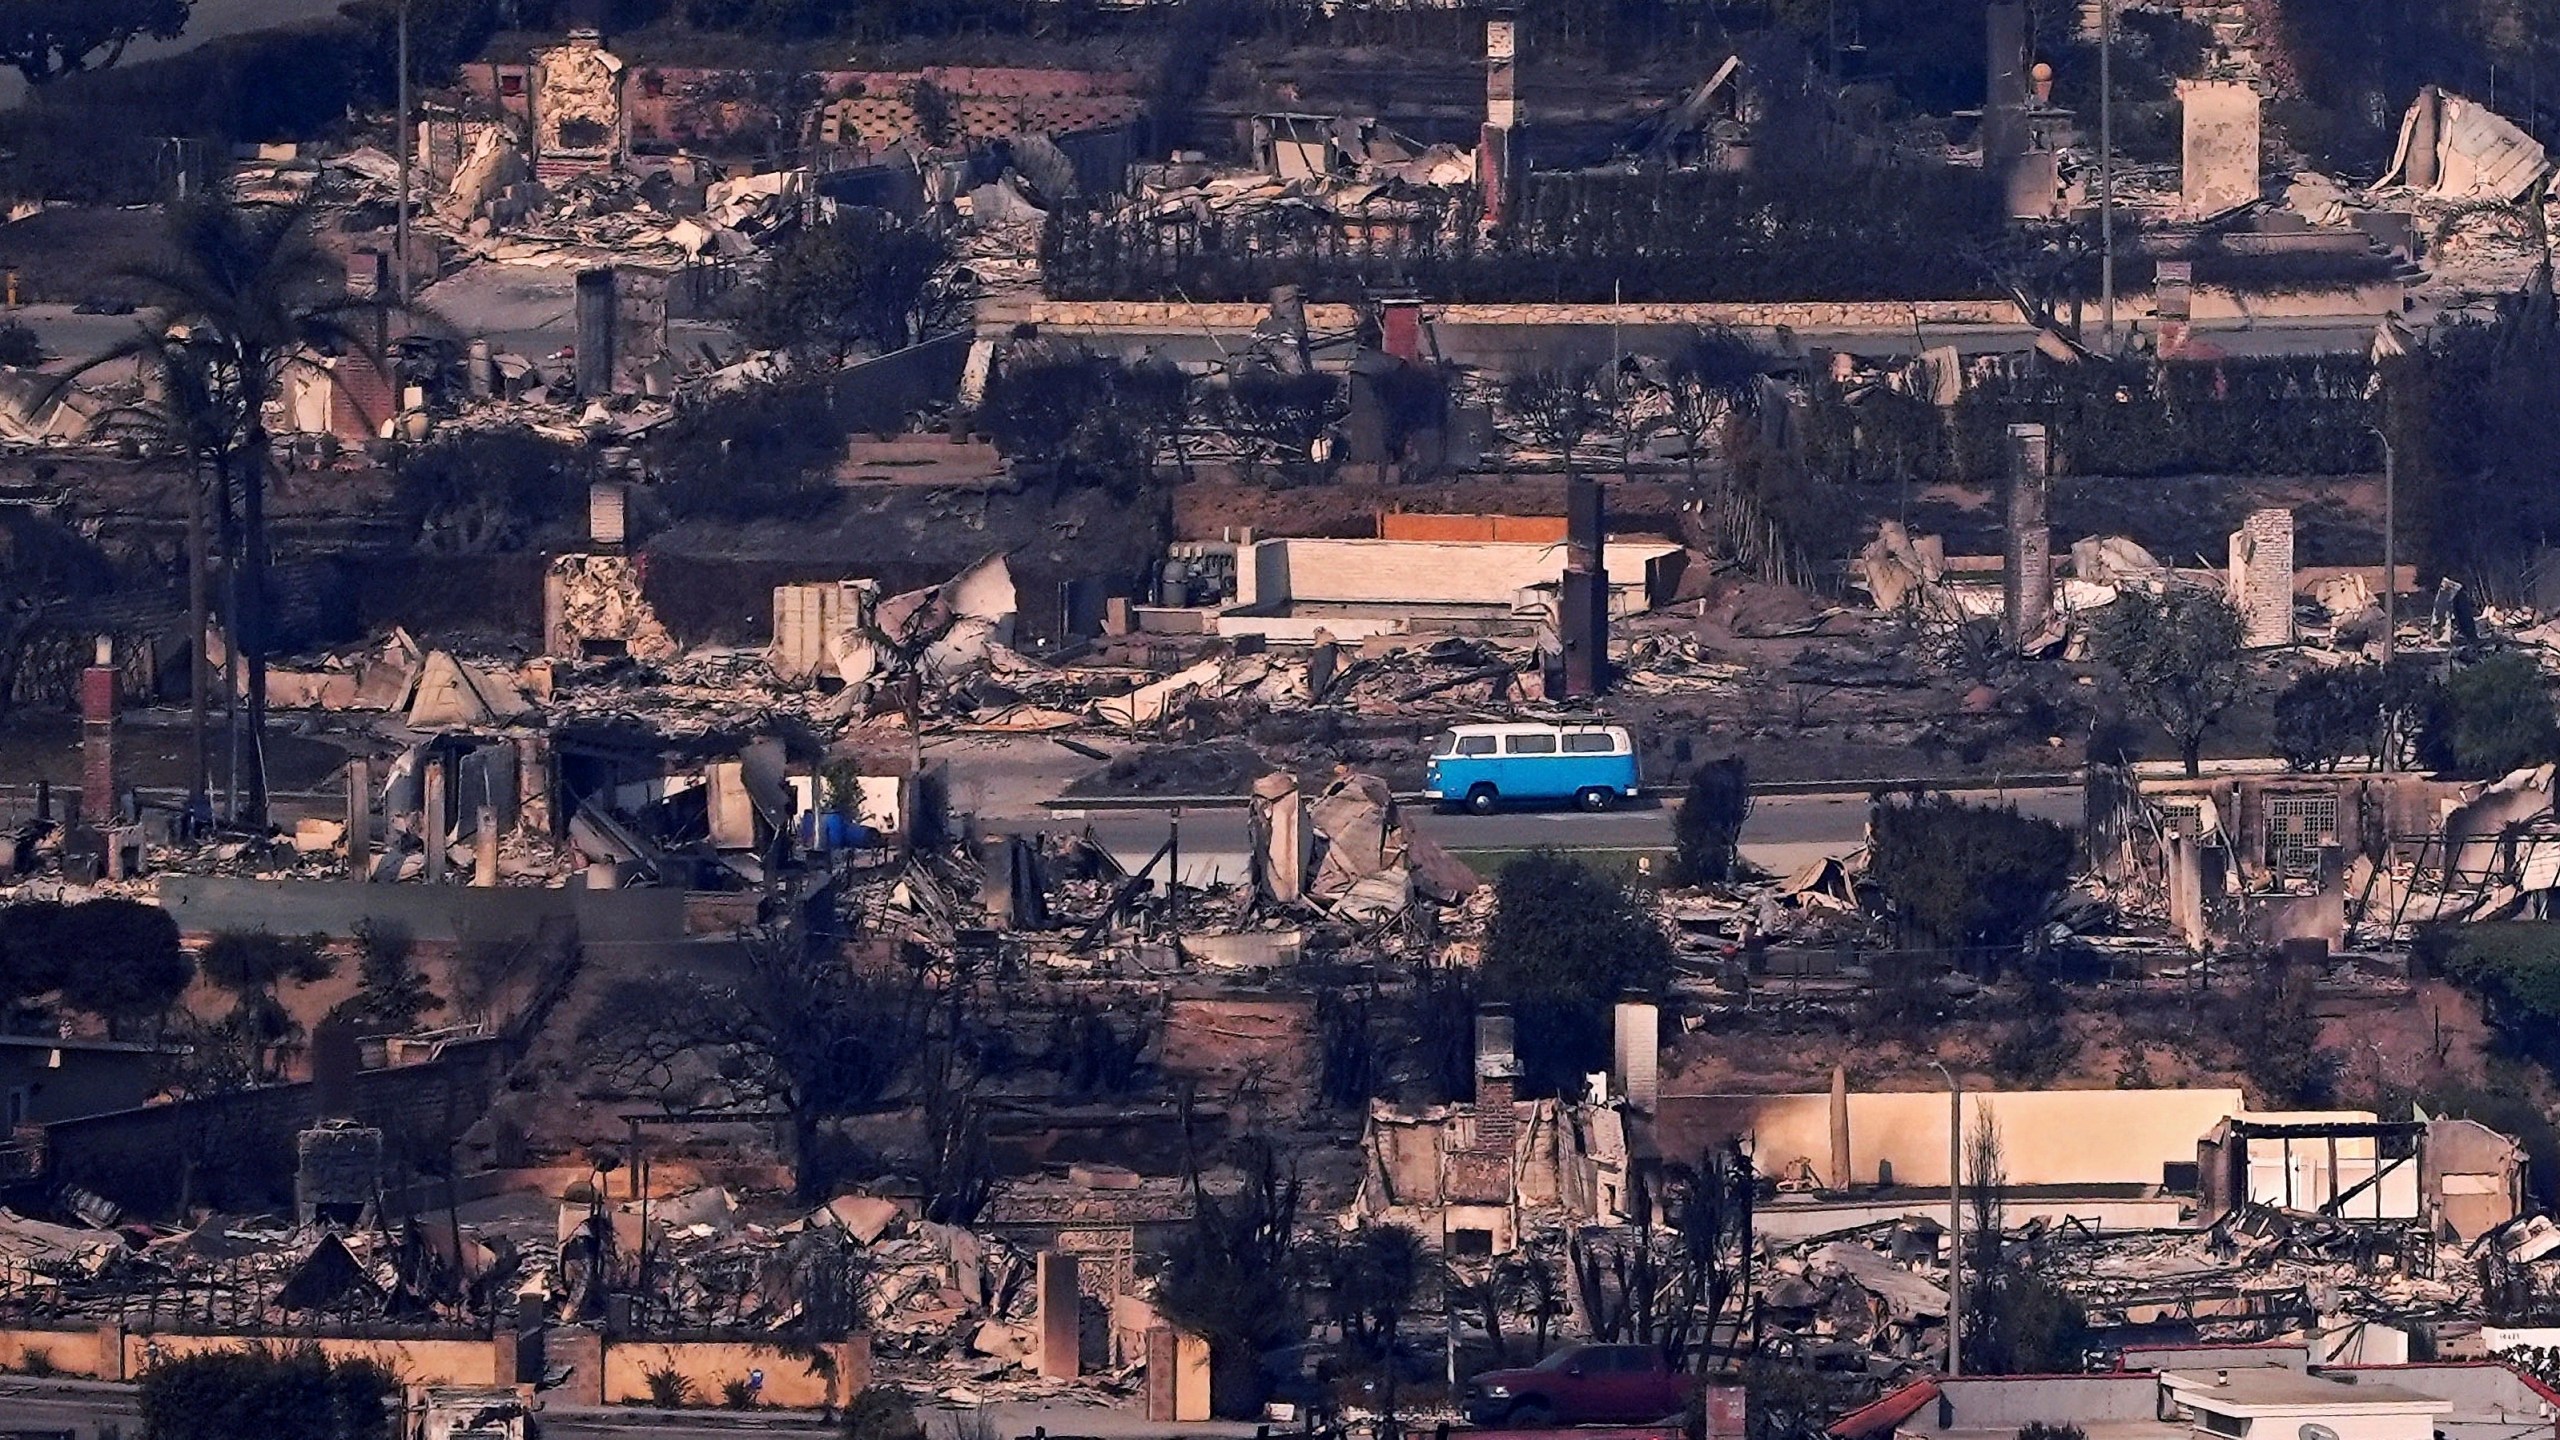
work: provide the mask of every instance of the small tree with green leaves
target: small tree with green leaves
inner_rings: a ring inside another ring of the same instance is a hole
[[[1548,1093],[1573,1093],[1583,1075],[1606,1065],[1612,1004],[1626,994],[1655,994],[1669,981],[1673,956],[1668,938],[1653,916],[1620,884],[1556,852],[1539,850],[1512,862],[1501,871],[1495,883],[1496,911],[1488,931],[1480,982],[1484,999],[1512,1005],[1516,1015],[1518,1048],[1526,1085]]]
[[[2387,667],[2369,664],[2310,668],[2297,675],[2277,696],[2273,705],[2273,746],[2293,769],[2334,771],[2343,761],[2370,761],[2386,756],[2403,762],[2425,719],[2443,709],[2444,689],[2427,674],[2422,661],[2404,658]]]
[[[932,227],[871,210],[849,210],[833,223],[803,228],[778,249],[767,280],[743,296],[736,311],[741,335],[759,348],[782,349],[840,362],[862,351],[894,352],[948,327],[960,314],[957,299],[946,291],[938,276],[953,254],[951,238]]]
[[[2525,656],[2508,651],[2457,669],[2444,682],[2442,703],[2430,717],[2421,741],[2423,756],[2437,768],[2472,777],[2491,778],[2560,758],[2560,723],[2538,667]]]
[[[183,994],[196,969],[183,948],[175,919],[162,907],[109,896],[68,906],[53,919],[49,938],[61,953],[60,996],[63,1003],[121,1026],[159,1018]]]
[[[114,65],[132,42],[140,38],[173,39],[184,30],[193,0],[14,0],[0,16],[0,63],[16,69],[30,86],[43,87],[67,75]]]
[[[2199,775],[2203,735],[2243,694],[2241,619],[2219,594],[2191,587],[2174,587],[2158,598],[2128,586],[2099,615],[2092,628],[2096,655],[2119,676],[2127,703],[2160,725],[2177,746],[2188,777]]]
[[[0,907],[0,1001],[29,1001],[57,989],[63,983],[67,956],[53,932],[66,907],[57,901],[29,900]]]
[[[370,1034],[396,1034],[413,1028],[421,1018],[444,1005],[414,964],[415,941],[404,929],[366,920],[355,929],[359,950],[358,991],[334,1009],[332,1017],[355,1022]]]
[[[276,1077],[270,1058],[275,1047],[293,1038],[299,1031],[277,994],[278,987],[287,981],[311,984],[335,974],[336,961],[326,953],[324,936],[283,937],[261,932],[228,932],[215,936],[199,957],[199,968],[206,978],[234,996],[232,1012],[204,1038],[211,1046],[231,1052],[216,1063],[237,1067],[236,1074],[262,1082]],[[207,1076],[221,1089],[219,1068]]]
[[[1972,1374],[2003,1375],[2070,1373],[2083,1369],[2091,1333],[2084,1308],[2051,1279],[2036,1271],[2004,1265],[1977,1276],[1968,1285],[1964,1349],[1965,1369]]]
[[[2033,935],[2067,883],[2074,855],[2071,831],[2059,824],[2003,808],[1966,805],[1942,794],[1907,793],[1879,796],[1871,814],[1870,880],[1881,890],[1904,942],[1951,948],[2007,948],[2022,945]]]
[[[1681,883],[1693,885],[1724,883],[1735,876],[1741,832],[1752,806],[1746,762],[1738,755],[1707,762],[1692,772],[1686,793],[1674,817],[1675,871]]]

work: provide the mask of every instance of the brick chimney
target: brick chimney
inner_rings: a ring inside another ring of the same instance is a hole
[[[97,637],[93,663],[82,671],[79,693],[83,727],[81,820],[88,825],[111,824],[117,812],[114,745],[118,695],[118,678],[111,637]]]
[[[1514,1039],[1514,1018],[1507,1006],[1494,1005],[1481,1008],[1476,1021],[1476,1064],[1475,1134],[1477,1150],[1509,1155],[1517,1126],[1515,1106],[1518,1071]]]

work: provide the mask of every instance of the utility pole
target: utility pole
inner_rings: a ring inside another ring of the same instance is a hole
[[[1932,1065],[1948,1081],[1950,1114],[1948,1205],[1949,1300],[1949,1325],[1947,1343],[1947,1375],[1961,1377],[1961,1337],[1964,1326],[1963,1233],[1961,1206],[1963,1128],[1961,1086],[1945,1064],[1933,1061]]]
[[[2384,563],[2383,584],[2383,610],[2385,626],[2381,644],[2381,660],[2386,667],[2393,661],[2396,635],[2396,455],[2387,434],[2377,427],[2375,434],[2382,444],[2385,456],[2383,538]]]
[[[410,235],[411,167],[414,138],[411,110],[410,9],[409,0],[400,0],[397,22],[396,62],[397,66],[397,175],[398,195],[395,247],[398,272],[396,296],[404,311],[411,301],[412,276]]]
[[[2100,55],[2101,123],[2100,192],[2102,245],[2101,276],[2102,331],[2106,352],[2112,355],[2116,348],[2114,198],[2112,143],[2112,37],[2115,0],[2098,0],[2100,19]]]

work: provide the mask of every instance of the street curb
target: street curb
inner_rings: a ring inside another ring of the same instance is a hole
[[[1971,791],[2060,787],[2083,783],[2084,773],[2073,770],[1987,777],[1917,777],[1848,781],[1793,781],[1756,783],[1751,787],[1755,796],[1835,796],[1864,798],[1878,790],[1895,790],[1915,787],[1936,791]],[[1246,808],[1251,798],[1237,795],[1213,795],[1057,797],[1039,802],[1042,808],[1053,811],[1129,811]],[[1640,790],[1642,799],[1675,801],[1682,793],[1679,787],[1647,786]],[[1427,803],[1421,792],[1396,792],[1396,801],[1409,805]]]

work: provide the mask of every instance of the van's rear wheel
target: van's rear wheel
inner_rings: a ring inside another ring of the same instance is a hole
[[[1602,812],[1611,808],[1616,798],[1615,792],[1605,787],[1587,787],[1578,792],[1577,801],[1580,808],[1588,812]]]
[[[1465,799],[1466,808],[1472,813],[1479,815],[1490,815],[1496,810],[1499,798],[1496,788],[1489,783],[1479,783],[1470,789]]]

